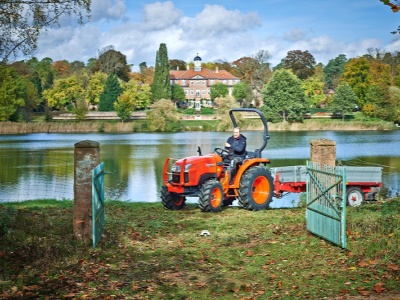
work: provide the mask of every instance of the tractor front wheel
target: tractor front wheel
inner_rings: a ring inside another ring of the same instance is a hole
[[[165,209],[174,210],[181,210],[185,205],[186,198],[183,196],[174,193],[170,193],[165,185],[163,185],[162,188],[161,193],[161,197],[162,203]]]
[[[239,195],[239,206],[245,209],[250,210],[256,211],[261,210],[268,208],[270,203],[272,200],[274,188],[273,183],[273,179],[269,171],[263,167],[257,166],[249,169],[244,173],[242,177],[240,182]]]
[[[206,212],[217,212],[221,211],[222,206],[224,197],[223,190],[221,183],[214,179],[213,180],[209,180],[204,183],[201,187],[200,191],[199,204],[201,211]]]

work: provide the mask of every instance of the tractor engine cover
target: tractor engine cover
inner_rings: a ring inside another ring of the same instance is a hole
[[[200,184],[205,180],[209,178],[218,178],[223,170],[222,160],[220,156],[216,154],[211,154],[203,156],[191,156],[184,159],[177,160],[172,166],[171,169],[172,177],[170,183],[173,185],[196,186]]]

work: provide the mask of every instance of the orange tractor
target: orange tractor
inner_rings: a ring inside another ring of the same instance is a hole
[[[239,207],[255,211],[268,208],[274,193],[274,184],[270,171],[265,167],[270,161],[266,158],[262,158],[262,152],[265,148],[269,139],[267,123],[263,114],[258,109],[244,108],[237,108],[230,110],[229,115],[234,128],[237,127],[236,113],[245,113],[257,116],[261,119],[264,128],[262,145],[257,149],[251,152],[248,151],[245,159],[237,164],[231,164],[231,156],[228,150],[216,147],[213,152],[203,156],[198,146],[198,156],[192,156],[176,160],[176,159],[167,158],[164,165],[163,174],[163,184],[161,194],[161,198],[163,205],[166,209],[179,210],[185,206],[186,197],[199,197],[199,208],[204,212],[220,212],[223,206],[230,205],[237,199]]]

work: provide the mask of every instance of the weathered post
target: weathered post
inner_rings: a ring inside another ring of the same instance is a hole
[[[334,167],[336,163],[336,142],[334,141],[323,138],[311,141],[310,146],[311,151],[310,155],[310,159],[312,162],[316,162],[320,164],[321,166],[325,165],[332,166]]]
[[[99,143],[94,141],[86,140],[75,144],[74,157],[74,207],[73,228],[75,236],[80,239],[91,242],[92,226],[92,169],[96,167],[100,162],[100,152]]]

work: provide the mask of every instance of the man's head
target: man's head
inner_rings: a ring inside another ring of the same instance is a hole
[[[233,132],[233,136],[236,140],[237,139],[240,137],[240,130],[237,126],[236,128],[234,128]]]

